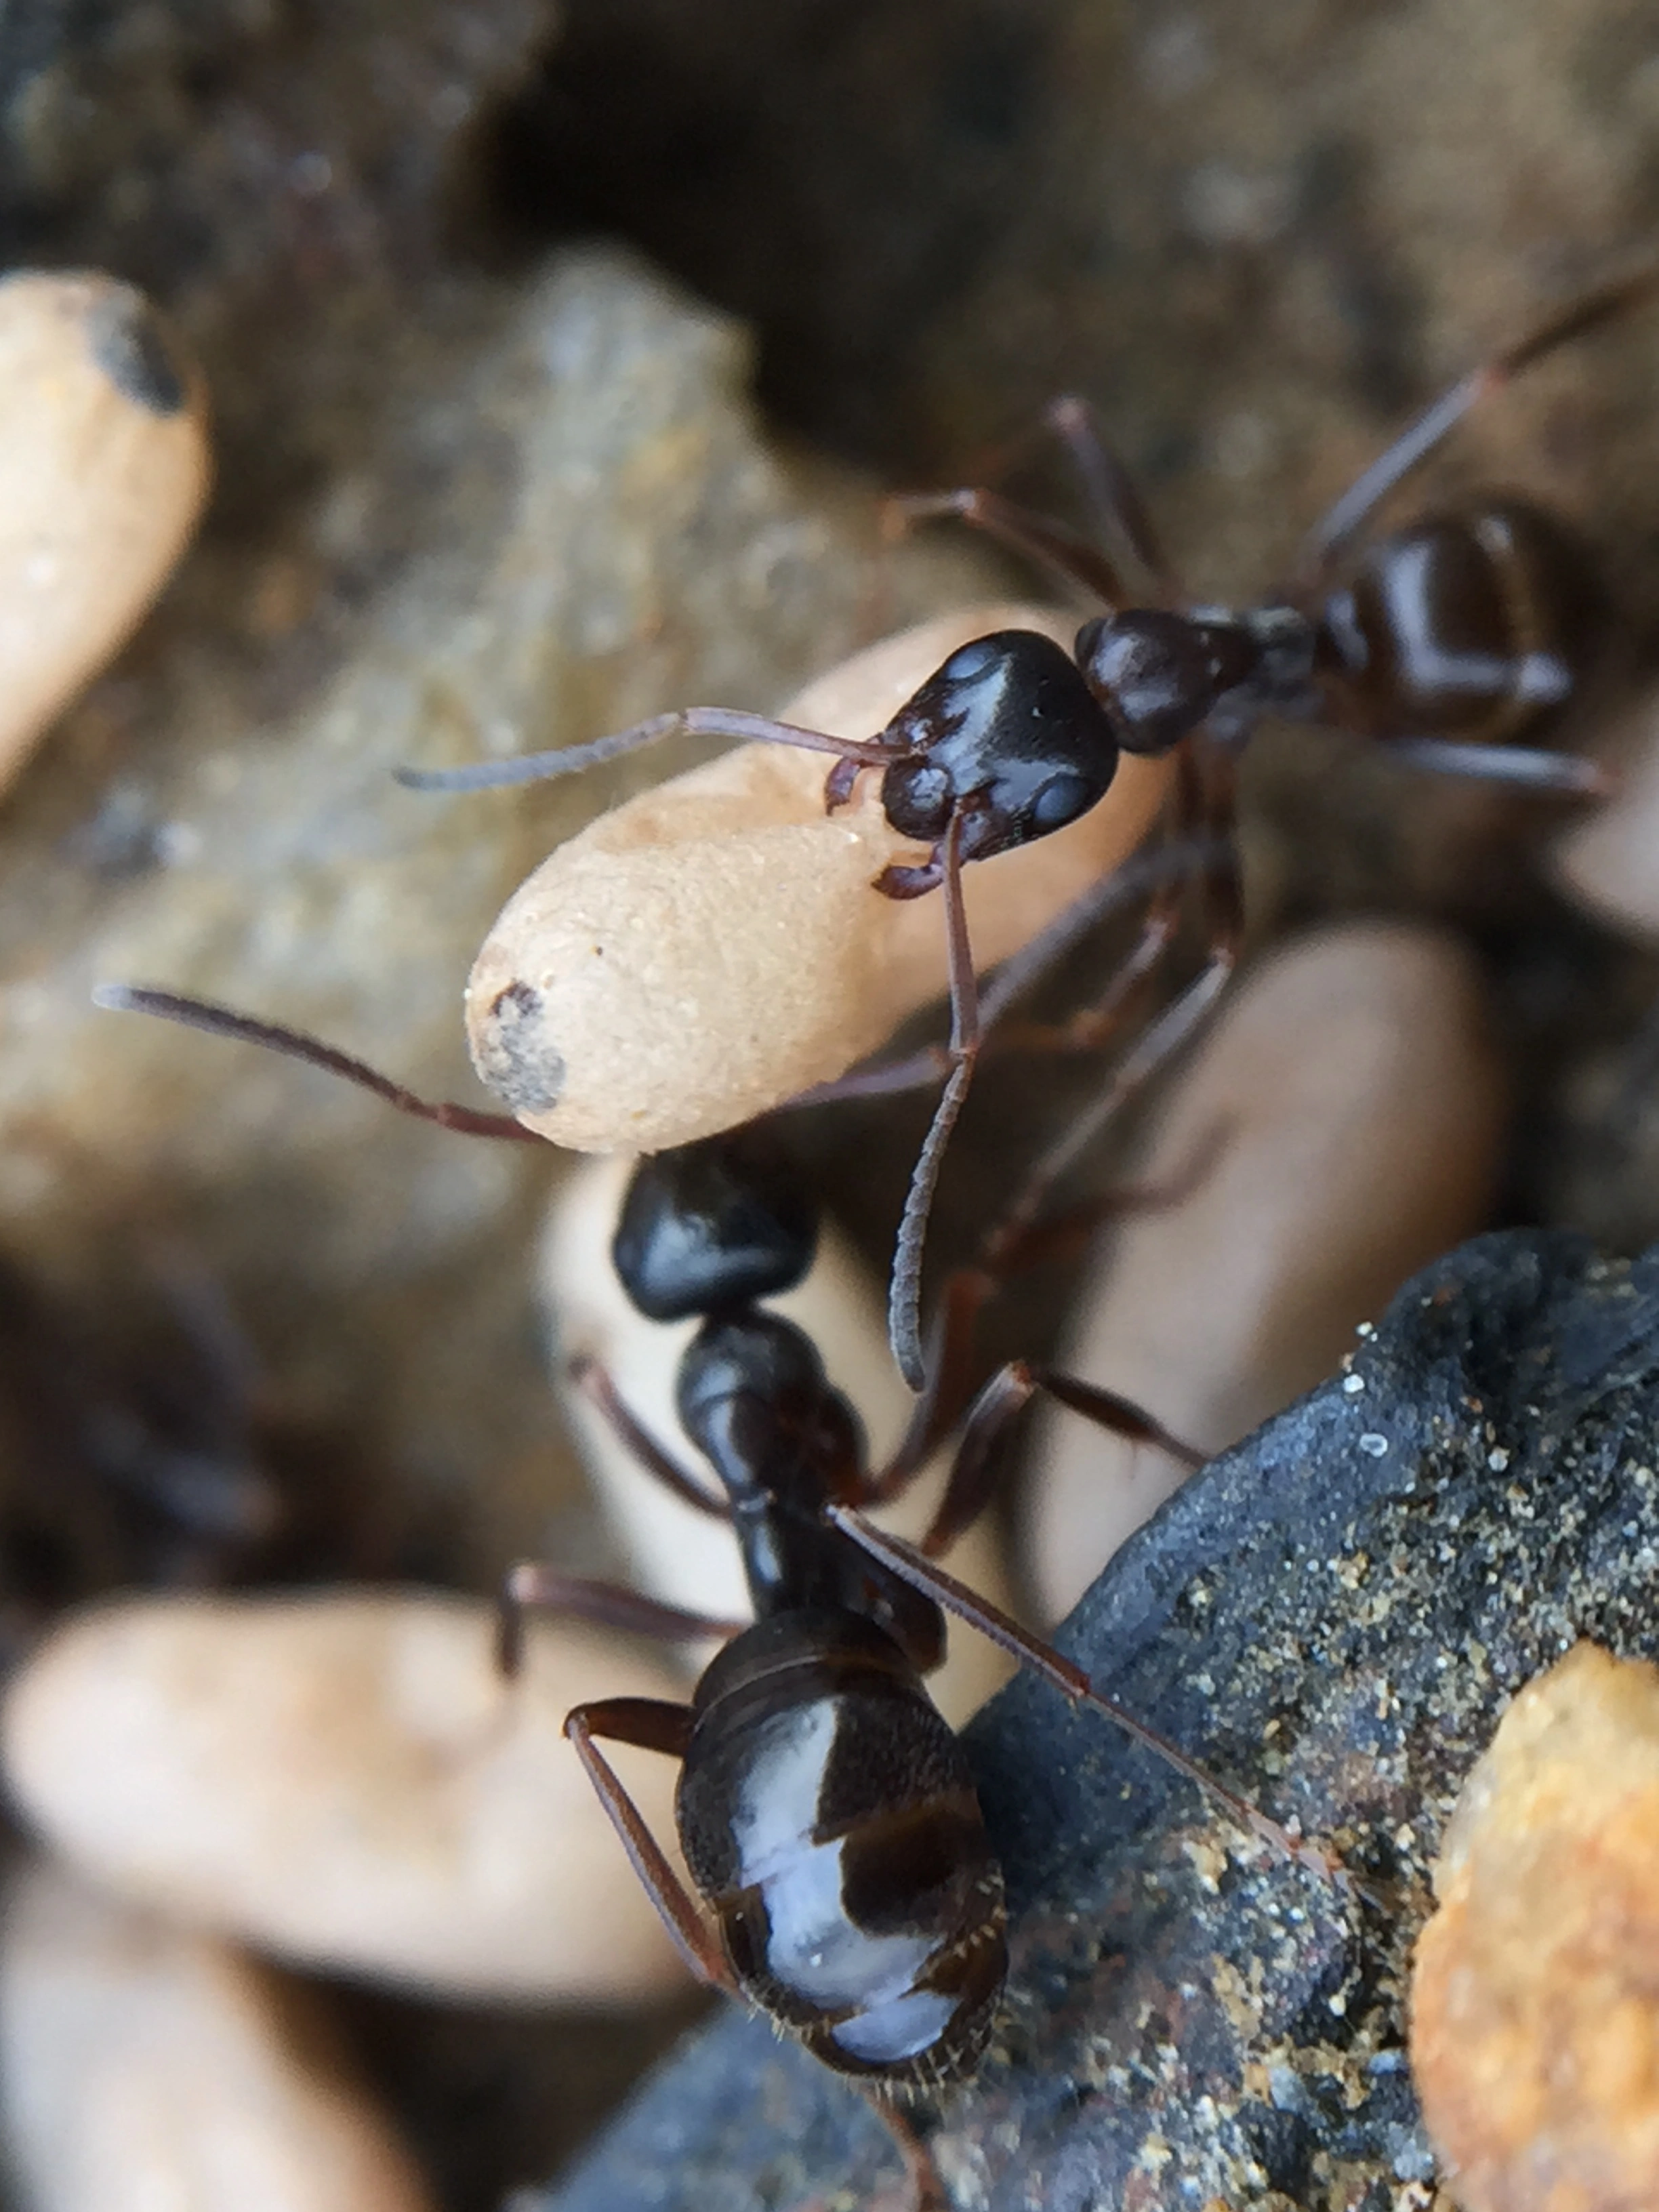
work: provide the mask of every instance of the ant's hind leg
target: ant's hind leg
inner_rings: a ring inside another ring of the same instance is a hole
[[[597,1747],[598,1738],[684,1759],[690,1741],[692,1717],[690,1708],[648,1698],[621,1698],[579,1705],[568,1714],[563,1726],[641,1881],[683,1959],[697,1979],[735,1996],[739,1994],[734,1978],[696,1902],[679,1879],[624,1786]]]
[[[1616,775],[1594,761],[1568,754],[1533,750],[1523,746],[1502,746],[1422,738],[1384,739],[1382,745],[1384,757],[1415,769],[1505,784],[1516,788],[1594,797],[1612,797],[1619,788]]]
[[[953,1577],[915,1547],[871,1524],[852,1508],[832,1504],[824,1509],[826,1519],[902,1579],[1006,1650],[1020,1664],[1042,1677],[1071,1701],[1097,1711],[1198,1786],[1244,1831],[1265,1840],[1281,1854],[1341,1888],[1352,1887],[1352,1877],[1328,1850],[1288,1831],[1101,1691],[1081,1668]]]
[[[1305,538],[1294,571],[1299,590],[1316,589],[1380,505],[1475,407],[1503,388],[1516,376],[1562,346],[1612,321],[1642,303],[1659,287],[1659,260],[1652,260],[1628,274],[1589,289],[1555,311],[1525,336],[1448,388],[1419,415],[1334,503]]]

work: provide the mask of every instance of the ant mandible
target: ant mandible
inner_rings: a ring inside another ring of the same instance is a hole
[[[1579,550],[1546,511],[1523,500],[1494,496],[1407,525],[1350,557],[1378,507],[1478,404],[1547,354],[1626,312],[1659,284],[1656,264],[1588,291],[1444,392],[1342,495],[1309,534],[1289,586],[1244,611],[1196,605],[1184,592],[1132,481],[1078,400],[1060,402],[1049,416],[1077,461],[1113,550],[986,490],[969,489],[897,502],[908,517],[955,516],[977,526],[1098,599],[1109,611],[1079,629],[1072,656],[1032,631],[1001,631],[959,647],[869,741],[843,739],[748,713],[702,707],[663,714],[589,744],[450,770],[399,770],[406,785],[433,791],[473,791],[572,774],[675,733],[768,741],[836,755],[824,789],[829,809],[846,804],[862,769],[881,770],[881,802],[890,826],[927,848],[921,863],[884,867],[874,887],[895,900],[944,892],[952,1018],[948,1047],[902,1065],[819,1087],[814,1100],[946,1078],[907,1197],[892,1274],[889,1316],[896,1358],[914,1390],[925,1376],[920,1308],[922,1249],[933,1191],[994,1012],[978,989],[960,887],[965,864],[1038,840],[1086,813],[1109,790],[1121,752],[1179,756],[1168,835],[1201,855],[1207,952],[1200,973],[1153,1022],[1096,1101],[1038,1163],[1013,1210],[1017,1223],[1034,1222],[1054,1185],[1124,1099],[1194,1034],[1237,965],[1243,926],[1236,834],[1236,762],[1264,717],[1334,725],[1383,741],[1392,757],[1425,769],[1575,794],[1607,788],[1594,764],[1523,743],[1576,696],[1594,642]],[[1115,1025],[1128,985],[1150,971],[1173,936],[1182,896],[1178,884],[1153,897],[1134,948],[1106,994],[1054,1036],[1068,1046],[1102,1042]],[[1064,916],[1044,948],[1071,941]],[[999,978],[995,1012],[1012,996]],[[1019,963],[1022,988],[1037,963]]]
[[[1111,1394],[1029,1367],[994,1381],[971,1416],[933,1523],[919,1548],[873,1528],[862,1516],[911,1480],[951,1421],[941,1359],[909,1435],[884,1468],[869,1469],[859,1419],[801,1328],[758,1303],[796,1286],[813,1259],[817,1218],[750,1133],[669,1151],[638,1165],[623,1200],[611,1253],[625,1291],[648,1320],[702,1323],[681,1358],[675,1394],[682,1426],[718,1477],[718,1492],[690,1475],[639,1425],[595,1362],[578,1363],[578,1377],[641,1463],[678,1497],[732,1525],[757,1618],[750,1626],[712,1620],[621,1588],[526,1564],[508,1575],[501,1618],[502,1667],[517,1670],[527,1608],[546,1608],[662,1638],[726,1638],[686,1705],[629,1697],[578,1705],[564,1728],[668,1931],[697,1978],[752,2006],[873,2097],[906,2161],[918,2212],[945,2212],[946,2199],[929,2153],[895,2099],[946,2083],[970,2069],[988,2036],[1007,1970],[1002,1885],[963,1750],[922,1684],[943,1657],[946,1611],[975,1626],[1074,1700],[1100,1711],[1202,1787],[1231,1819],[1329,1880],[1347,1881],[1338,1862],[1292,1836],[1098,1691],[1082,1671],[933,1564],[989,1501],[992,1437],[1038,1387],[1112,1427],[1146,1438],[1157,1426]],[[599,1746],[605,1741],[657,1752],[681,1762],[675,1808],[689,1893]]]

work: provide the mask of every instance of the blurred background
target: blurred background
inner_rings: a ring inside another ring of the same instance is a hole
[[[0,809],[0,1618],[14,1659],[61,1607],[112,1589],[379,1580],[484,1593],[524,1554],[598,1570],[612,1559],[554,1407],[532,1276],[543,1202],[568,1164],[550,1151],[467,1144],[260,1054],[91,1009],[92,984],[110,976],[192,991],[327,1036],[429,1094],[471,1098],[459,994],[501,901],[545,851],[600,807],[694,756],[647,757],[572,786],[444,803],[395,788],[390,768],[581,739],[693,701],[767,709],[884,628],[1032,580],[945,532],[884,554],[876,512],[884,490],[977,481],[1062,391],[1095,403],[1197,593],[1236,605],[1267,592],[1307,526],[1416,407],[1572,289],[1652,249],[1659,212],[1659,6],[1644,0],[1293,0],[1253,11],[1192,0],[15,0],[0,15],[0,264],[106,270],[148,290],[200,361],[210,399],[216,484],[201,533],[142,630],[52,728]],[[1493,1221],[1569,1224],[1628,1251],[1659,1230],[1659,1121],[1645,1078],[1659,957],[1553,887],[1560,807],[1401,773],[1339,736],[1267,729],[1244,772],[1251,942],[1336,915],[1431,917],[1473,949],[1516,1100]],[[515,2014],[336,1987],[340,2027],[452,2212],[478,2212],[554,2168],[688,2013]],[[1641,741],[1659,606],[1659,309],[1568,349],[1480,412],[1433,465],[1429,496],[1494,482],[1553,503],[1591,544],[1614,604],[1614,666],[1567,743],[1629,756]],[[926,1103],[798,1116],[785,1139],[876,1265],[884,1263]],[[1041,1127],[1018,1076],[976,1097],[940,1192],[939,1256],[961,1252]],[[999,1310],[986,1355],[1042,1350],[1058,1325],[1063,1286],[1044,1282]],[[179,1511],[180,1461],[228,1504]]]

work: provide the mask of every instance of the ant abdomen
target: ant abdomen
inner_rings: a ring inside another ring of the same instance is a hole
[[[987,2038],[1006,1969],[1003,1891],[963,1753],[898,1647],[874,1625],[844,1613],[801,1610],[759,1622],[717,1656],[699,1685],[677,1802],[681,1842],[696,1887],[714,1911],[726,1958],[744,1994],[837,2072],[878,2078],[885,2092],[945,2081],[970,2067]]]
[[[1605,602],[1591,556],[1572,532],[1547,511],[1520,498],[1491,496],[1461,511],[1431,514],[1369,545],[1346,582],[1327,595],[1318,621],[1316,673],[1326,692],[1329,718],[1376,737],[1431,736],[1504,744],[1535,734],[1577,696],[1604,640]]]

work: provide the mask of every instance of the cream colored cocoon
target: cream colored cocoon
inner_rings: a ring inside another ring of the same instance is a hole
[[[362,2087],[341,2065],[320,2021],[292,1987],[230,1945],[82,1885],[54,1867],[37,1864],[13,1882],[0,1935],[0,2092],[9,2164],[21,2188],[21,2212],[427,2212],[431,2202],[416,2170]]]
[[[946,988],[946,951],[941,899],[895,902],[872,888],[887,864],[920,860],[925,849],[896,835],[880,810],[877,775],[861,777],[854,802],[830,816],[823,809],[827,757],[768,744],[744,746],[619,806],[558,848],[510,899],[478,956],[467,989],[468,1038],[478,1074],[536,1132],[574,1149],[655,1151],[738,1125],[814,1084],[832,1079],[879,1046],[903,1018]],[[963,878],[975,958],[981,969],[1005,959],[1139,844],[1152,823],[1170,775],[1168,763],[1125,760],[1106,799],[1077,823],[1023,850],[972,865]],[[783,708],[781,720],[854,738],[872,736],[957,645],[997,629],[1024,626],[1069,643],[1076,620],[1024,605],[989,605],[925,624],[875,647],[810,687]]]
[[[682,1982],[683,1968],[562,1729],[569,1707],[603,1696],[675,1697],[681,1685],[627,1639],[566,1624],[535,1627],[520,1678],[505,1683],[493,1667],[494,1612],[486,1602],[428,1595],[344,1592],[307,1597],[126,1600],[67,1617],[9,1685],[0,1735],[9,1790],[30,1820],[78,1869],[130,1897],[291,1959],[454,1996],[628,2003]],[[673,1762],[652,1758],[628,1773],[647,1820],[672,1837]]]
[[[1360,922],[1329,928],[1278,950],[1247,972],[1182,1075],[1163,1110],[1137,1181],[1185,1193],[1126,1218],[1083,1291],[1058,1364],[1146,1407],[1176,1436],[1211,1454],[1233,1443],[1335,1367],[1358,1324],[1378,1313],[1408,1274],[1486,1223],[1505,1120],[1506,1083],[1486,1026],[1477,966],[1467,949],[1443,932],[1413,926]],[[1165,1453],[1127,1443],[1069,1413],[1047,1412],[1036,1440],[1026,1510],[1030,1562],[1045,1618],[1066,1613],[1121,1542],[1181,1483],[1186,1471]]]
[[[209,489],[210,457],[202,381],[173,334],[141,294],[105,275],[18,272],[0,279],[0,780],[15,771],[35,738],[126,639],[167,579],[194,528]]]
[[[1625,757],[1620,787],[1612,799],[1585,814],[1559,838],[1554,851],[1555,871],[1563,889],[1578,903],[1601,920],[1639,939],[1659,939],[1659,697],[1649,694],[1610,740],[1613,750]]]

